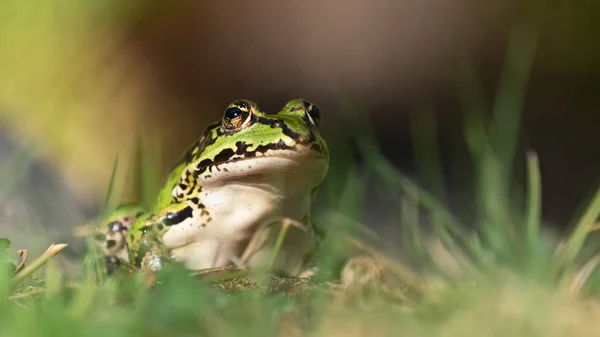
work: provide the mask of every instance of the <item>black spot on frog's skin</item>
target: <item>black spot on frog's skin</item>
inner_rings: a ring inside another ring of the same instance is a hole
[[[199,204],[200,200],[199,202],[199,198],[195,197],[193,198],[191,198],[190,201],[195,204]]]
[[[171,212],[167,214],[164,218],[162,222],[165,226],[172,226],[178,224],[191,217],[192,217],[193,211],[192,207],[188,206],[177,212]]]
[[[205,177],[206,179],[210,179],[211,177],[211,175],[206,175]]]
[[[116,246],[116,241],[111,239],[112,240],[107,240],[106,243],[106,248],[109,249],[115,246]]]
[[[232,149],[228,148],[223,150],[214,157],[213,162],[214,163],[218,163],[226,161],[230,159],[235,153]]]
[[[282,131],[282,133],[291,138],[295,140],[301,141],[301,136],[297,133],[291,130],[285,123],[278,120],[271,119],[262,117],[259,117],[259,122],[266,125],[269,125],[273,128],[280,128]]]
[[[195,181],[189,186],[189,188],[185,194],[186,195],[188,196],[193,194],[195,190],[195,188],[197,185]]]
[[[205,207],[205,205],[201,203],[198,203],[197,207],[200,209],[204,209]]]
[[[270,150],[279,150],[292,149],[292,147],[287,145],[284,141],[280,139],[277,143],[273,143],[265,145],[259,145],[254,152],[253,155],[255,155],[255,153],[263,153],[263,154]]]
[[[241,141],[237,141],[239,142],[236,142],[236,150],[235,152],[237,155],[241,155],[247,152],[247,150],[250,145],[245,142]]]
[[[189,186],[183,183],[179,183],[178,185],[180,189],[184,190]]]
[[[297,105],[292,108],[291,110],[292,112],[302,110],[305,108],[306,108],[306,103],[304,104],[305,106],[304,108],[300,106]]]
[[[212,164],[212,160],[208,159],[205,159],[201,161],[196,165],[196,169],[193,173],[194,177],[202,173]]]
[[[325,151],[321,145],[316,143],[315,143],[311,145],[311,150],[318,153],[323,154],[325,153]]]
[[[160,232],[161,231],[165,228],[164,227],[163,225],[159,223],[157,226],[157,228]]]

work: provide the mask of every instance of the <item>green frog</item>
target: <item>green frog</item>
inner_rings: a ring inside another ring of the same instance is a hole
[[[201,136],[175,164],[153,206],[147,212],[131,206],[120,209],[104,228],[104,241],[99,237],[104,255],[113,263],[123,262],[139,266],[144,270],[156,271],[170,260],[181,262],[189,269],[199,270],[226,266],[241,259],[247,267],[264,266],[270,261],[277,236],[270,230],[272,223],[296,224],[295,229],[288,232],[278,254],[278,259],[273,266],[293,275],[299,274],[308,259],[318,246],[319,236],[310,219],[310,209],[313,192],[325,178],[329,164],[329,150],[320,133],[321,112],[317,105],[303,99],[289,101],[277,114],[267,114],[251,101],[237,99],[225,109],[222,119],[207,126]],[[251,252],[247,250],[251,242],[254,248]]]

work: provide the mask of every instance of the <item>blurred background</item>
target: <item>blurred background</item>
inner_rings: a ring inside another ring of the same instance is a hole
[[[15,246],[44,249],[51,242],[70,240],[70,229],[94,216],[106,193],[115,158],[119,155],[119,171],[115,192],[122,201],[134,200],[134,155],[139,134],[150,137],[160,149],[160,166],[164,174],[208,123],[218,119],[229,102],[240,97],[252,100],[268,111],[275,112],[289,99],[303,97],[322,107],[325,138],[335,144],[344,115],[339,103],[347,92],[367,111],[385,155],[402,171],[417,177],[409,116],[423,109],[434,112],[440,129],[441,150],[452,206],[457,212],[469,212],[463,202],[472,191],[471,161],[465,147],[455,77],[458,62],[469,62],[475,69],[491,107],[504,58],[510,29],[519,21],[540,34],[526,97],[519,146],[521,151],[535,148],[540,158],[545,219],[560,229],[570,220],[576,207],[595,186],[600,170],[599,109],[598,96],[600,69],[600,2],[586,1],[440,0],[250,1],[90,1],[28,1],[4,0],[0,4],[0,163],[6,163],[23,149],[32,150],[31,167],[10,166],[25,178],[3,192],[0,219],[0,236],[9,237]],[[386,209],[384,203],[366,193],[371,219],[378,219]],[[369,224],[385,231],[384,220]]]

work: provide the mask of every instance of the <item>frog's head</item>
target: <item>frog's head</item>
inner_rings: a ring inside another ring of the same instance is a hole
[[[255,103],[245,100],[236,100],[227,107],[221,120],[206,129],[193,162],[195,166],[196,173],[204,186],[239,178],[247,178],[251,176],[278,173],[300,173],[311,180],[306,182],[313,187],[319,184],[324,178],[328,168],[329,154],[327,146],[319,131],[321,116],[318,106],[303,99],[296,99],[288,102],[277,114],[266,114]]]

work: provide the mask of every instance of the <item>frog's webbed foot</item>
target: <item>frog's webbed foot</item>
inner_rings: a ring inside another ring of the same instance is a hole
[[[163,246],[156,242],[151,248],[144,253],[139,264],[139,269],[145,277],[146,284],[148,287],[152,287],[157,284],[157,280],[156,273],[162,270],[172,264],[172,260],[171,260]]]
[[[169,254],[169,250],[163,245],[161,240],[158,238],[157,233],[151,231],[149,232],[145,232],[144,236],[140,241],[136,251],[138,255],[135,259],[140,268],[144,272],[151,272],[153,273],[161,270],[172,262]]]
[[[168,257],[163,254],[156,253],[156,252],[152,250],[147,252],[141,260],[140,267],[143,272],[150,272],[152,273],[157,272],[163,269],[167,266],[172,262]]]

